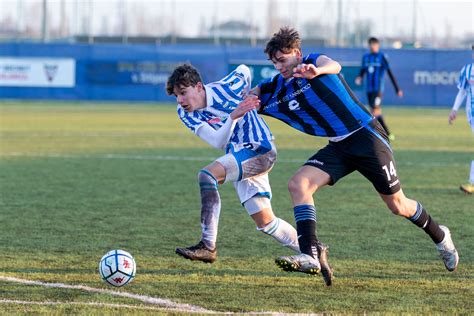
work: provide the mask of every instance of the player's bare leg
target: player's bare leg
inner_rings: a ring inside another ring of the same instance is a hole
[[[331,285],[333,273],[327,259],[328,247],[318,242],[316,231],[316,213],[314,203],[313,194],[320,188],[328,184],[331,179],[327,173],[319,169],[312,166],[303,166],[299,170],[290,180],[288,186],[291,196],[293,202],[299,242],[302,254],[294,256],[285,256],[277,258],[276,262],[280,267],[286,271],[296,271],[305,273],[314,274],[321,272],[327,285]]]
[[[217,253],[216,244],[218,224],[221,206],[220,196],[217,188],[218,184],[223,183],[226,175],[226,169],[218,162],[214,162],[199,171],[198,175],[201,197],[201,220],[202,234],[201,241],[196,245],[184,248],[177,248],[175,253],[187,259],[202,261],[208,263],[213,263],[217,257]]]
[[[459,256],[452,240],[450,232],[448,228],[439,224],[430,216],[419,202],[410,199],[406,197],[401,189],[397,193],[390,195],[385,195],[381,194],[382,198],[392,212],[393,214],[405,217],[422,229],[428,234],[436,245],[436,247],[446,267],[450,271],[455,271],[459,261]]]

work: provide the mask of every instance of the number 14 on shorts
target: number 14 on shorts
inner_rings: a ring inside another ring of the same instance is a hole
[[[397,174],[393,161],[389,161],[391,162],[387,165],[383,165],[382,168],[385,171],[388,181],[390,181],[392,180],[392,176],[395,177],[397,177]]]

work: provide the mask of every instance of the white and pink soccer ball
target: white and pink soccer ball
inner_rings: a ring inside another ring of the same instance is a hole
[[[113,250],[108,252],[104,255],[100,261],[99,268],[99,272],[103,280],[109,284],[116,287],[121,287],[127,284],[132,281],[135,276],[136,272],[136,264],[134,259],[131,254],[123,250]]]

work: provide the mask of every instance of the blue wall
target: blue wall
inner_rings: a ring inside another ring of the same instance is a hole
[[[166,78],[176,64],[187,61],[195,65],[201,72],[205,82],[217,80],[225,75],[231,69],[231,64],[242,62],[252,65],[265,63],[266,59],[261,48],[237,46],[183,45],[144,45],[100,44],[91,45],[83,44],[34,44],[2,43],[0,47],[0,57],[67,57],[76,59],[75,88],[0,87],[0,98],[37,99],[93,100],[173,101],[166,94],[164,89]],[[398,50],[386,49],[393,70],[406,96],[401,100],[395,96],[393,88],[386,75],[384,103],[429,106],[444,106],[452,104],[456,91],[455,82],[458,73],[464,64],[471,62],[471,52],[467,50]],[[321,48],[303,47],[304,52],[318,52],[323,53],[341,62],[347,79],[364,103],[365,97],[360,87],[353,86],[353,76],[357,69],[365,49]]]

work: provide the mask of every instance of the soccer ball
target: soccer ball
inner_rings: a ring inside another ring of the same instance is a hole
[[[125,251],[121,250],[113,250],[108,252],[104,255],[100,261],[99,268],[99,272],[103,280],[109,284],[116,287],[121,287],[125,285],[131,281],[135,277],[136,271],[136,264],[134,259],[131,254]]]

